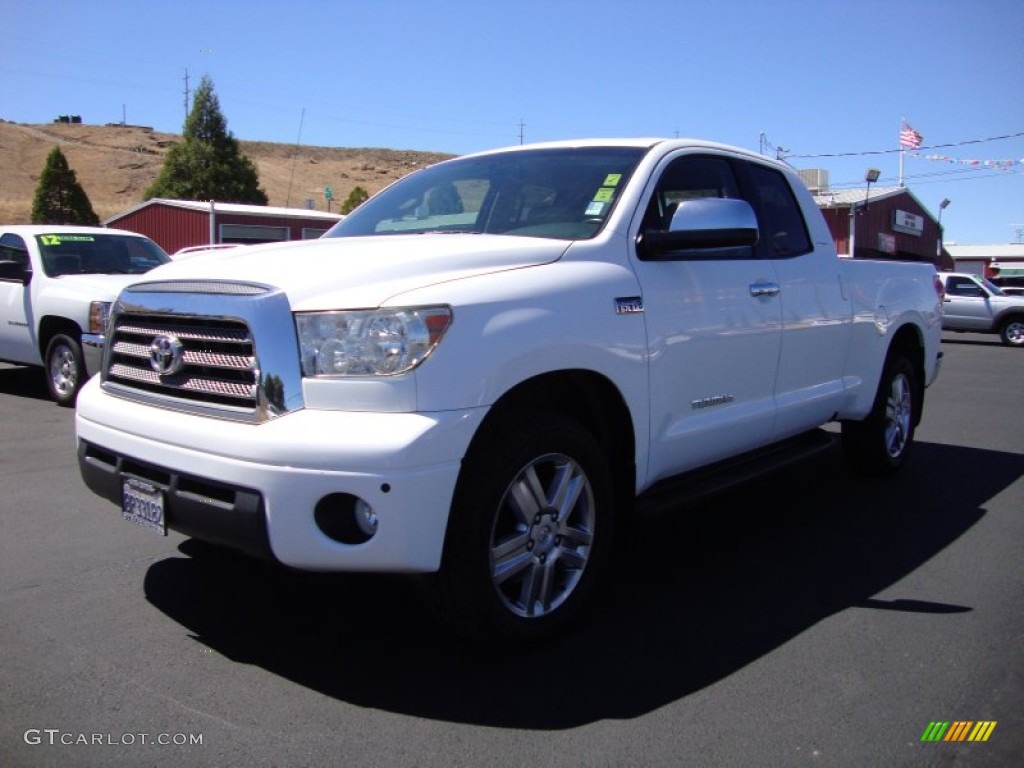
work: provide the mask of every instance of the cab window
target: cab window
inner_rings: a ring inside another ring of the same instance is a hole
[[[953,276],[947,279],[946,293],[951,296],[981,298],[985,295],[981,286],[977,284],[974,280],[968,277]]]
[[[677,159],[668,166],[661,177],[645,214],[642,230],[667,230],[672,217],[678,204],[685,201],[710,197],[727,198],[740,198],[739,186],[728,161],[722,157],[688,155]]]

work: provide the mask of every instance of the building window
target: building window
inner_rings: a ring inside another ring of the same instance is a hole
[[[289,241],[289,228],[281,226],[249,225],[234,224],[220,224],[219,229],[220,236],[219,241],[223,243],[254,244],[259,243]]]

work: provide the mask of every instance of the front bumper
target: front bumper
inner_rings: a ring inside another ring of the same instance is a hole
[[[931,370],[931,376],[927,380],[925,384],[926,387],[930,387],[938,378],[941,370],[944,354],[942,351],[937,351],[935,358],[935,363]]]
[[[92,376],[100,371],[101,367],[104,346],[106,338],[104,334],[81,333],[81,345],[87,376]]]
[[[124,478],[137,476],[164,490],[167,527],[194,537],[275,559],[297,569],[330,571],[431,572],[439,567],[451,501],[462,458],[486,409],[423,414],[400,414],[299,410],[270,422],[254,425],[174,412],[121,399],[104,392],[95,378],[80,393],[76,415],[79,463],[83,478],[92,491],[120,505]],[[345,544],[328,537],[315,523],[313,510],[323,497],[338,493],[354,495],[370,504],[379,522],[376,534],[363,544]]]

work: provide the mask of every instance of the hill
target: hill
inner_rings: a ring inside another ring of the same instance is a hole
[[[167,148],[181,139],[180,135],[156,132],[146,127],[112,125],[62,124],[27,125],[0,121],[0,223],[29,223],[31,203],[46,156],[58,144],[102,221],[144,200],[143,194],[161,169]],[[305,207],[306,198],[315,200],[316,210],[327,210],[323,194],[325,186],[333,187],[334,201],[331,210],[335,212],[356,185],[373,194],[392,181],[416,169],[446,159],[452,155],[406,150],[332,148],[240,141],[241,149],[257,166],[262,188],[267,192],[270,206]]]

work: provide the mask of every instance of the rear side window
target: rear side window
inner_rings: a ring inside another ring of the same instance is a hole
[[[800,207],[785,176],[778,170],[751,163],[747,166],[752,187],[752,202],[758,212],[762,243],[768,258],[782,258],[800,255],[812,251],[811,243]]]

